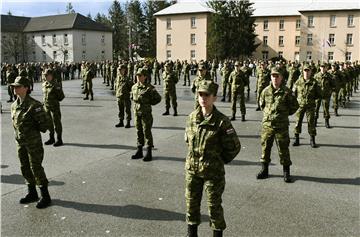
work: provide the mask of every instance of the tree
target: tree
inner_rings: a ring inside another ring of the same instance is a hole
[[[215,12],[211,17],[210,23],[209,46],[208,44],[210,58],[216,58],[220,59],[231,58],[241,58],[251,56],[258,46],[255,42],[256,35],[255,33],[255,19],[252,15],[254,11],[252,7],[253,3],[249,2],[249,0],[229,1],[220,1],[212,0],[208,2],[208,6],[212,8]]]
[[[9,56],[14,58],[14,62],[17,63],[26,61],[28,53],[27,50],[31,47],[28,47],[28,38],[24,35],[26,34],[15,32],[17,33],[8,33],[2,37],[1,42],[2,52],[6,52]]]
[[[115,0],[114,1],[112,5],[109,10],[109,17],[110,19],[113,32],[113,55],[115,59],[119,58],[119,57],[123,58],[127,58],[128,43],[127,36],[126,20],[124,12],[119,1]]]
[[[110,19],[104,14],[96,13],[98,14],[94,17],[94,21],[100,23],[109,27],[110,28],[112,28],[112,23]]]
[[[147,47],[145,43],[146,33],[145,19],[140,1],[136,0],[132,0],[125,5],[127,5],[126,9],[127,13],[127,19],[128,27],[130,27],[129,34],[130,34],[129,38],[131,38],[130,46],[131,45],[135,44],[134,45],[138,48],[137,53],[141,56],[143,57],[147,50],[145,48]]]
[[[71,13],[75,13],[75,10],[74,10],[71,2],[68,2],[66,6],[66,13],[70,14]]]
[[[92,19],[92,17],[90,11],[87,15],[88,18],[91,19]]]
[[[10,10],[7,12],[7,16],[8,15],[12,16],[12,12]]]

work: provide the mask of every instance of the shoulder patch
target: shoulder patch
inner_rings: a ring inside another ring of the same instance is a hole
[[[230,128],[225,131],[227,135],[233,134],[235,132],[234,128]]]

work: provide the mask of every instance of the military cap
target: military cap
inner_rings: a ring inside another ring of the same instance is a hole
[[[303,69],[304,70],[310,70],[310,66],[308,64],[304,64]]]
[[[46,69],[45,74],[46,76],[51,74],[52,76],[53,74],[53,70],[51,69]]]
[[[165,67],[170,66],[171,66],[171,63],[170,62],[166,62],[165,65]]]
[[[320,62],[320,67],[326,67],[328,65],[324,62],[322,62],[321,64]]]
[[[125,64],[120,64],[119,67],[121,69],[127,69],[127,65]]]
[[[200,71],[205,69],[206,71],[206,68],[204,64],[199,64],[198,70],[200,70]]]
[[[16,87],[21,86],[28,87],[30,86],[30,82],[27,78],[22,76],[17,76],[14,82],[15,83],[9,84],[12,86]]]
[[[218,89],[218,84],[217,84],[212,81],[206,80],[202,80],[199,85],[198,92],[202,92],[216,96]]]
[[[139,68],[137,71],[136,75],[147,75],[147,73],[146,69],[142,68]]]
[[[278,74],[278,75],[282,75],[280,71],[275,67],[273,69],[272,67],[271,74],[271,75]]]

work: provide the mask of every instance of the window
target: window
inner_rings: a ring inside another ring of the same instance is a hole
[[[36,36],[32,35],[32,41],[31,41],[33,48],[35,45],[35,37]]]
[[[345,60],[348,61],[352,61],[352,53],[350,52],[346,52],[345,56]]]
[[[300,36],[295,36],[295,45],[298,46],[300,45]]]
[[[354,18],[354,15],[348,15],[348,22],[347,20],[348,27],[353,27],[354,25],[354,20],[353,22]]]
[[[307,45],[312,45],[312,34],[307,34]]]
[[[263,46],[267,46],[268,44],[268,36],[263,36]]]
[[[195,50],[191,50],[190,53],[190,55],[191,59],[195,59],[196,55],[195,54]]]
[[[354,34],[347,34],[346,40],[346,44],[348,45],[352,45],[353,43],[353,39],[352,41],[353,35]]]
[[[311,51],[307,51],[306,58],[307,61],[311,61],[312,59],[312,52]]]
[[[64,61],[68,61],[68,52],[66,49],[64,52]]]
[[[299,52],[295,52],[294,55],[294,61],[299,61],[300,56]]]
[[[86,58],[86,51],[84,49],[82,52],[82,59],[85,60]]]
[[[104,44],[105,44],[105,35],[101,35],[101,43]]]
[[[331,45],[334,45],[335,43],[335,34],[329,34],[329,41]]]
[[[281,58],[283,57],[283,51],[279,51],[278,53],[278,57]]]
[[[166,27],[167,29],[171,29],[171,18],[167,18],[166,21]]]
[[[284,21],[282,18],[279,22],[279,28],[280,30],[284,30]]]
[[[105,51],[103,51],[105,50],[101,51],[101,59],[104,60],[105,60]]]
[[[64,34],[64,45],[68,45],[68,35],[66,34]]]
[[[328,61],[332,61],[334,58],[334,52],[328,52]]]
[[[86,34],[82,34],[82,45],[86,45]]]
[[[53,61],[56,61],[57,59],[57,51],[53,51]]]
[[[299,30],[301,27],[301,19],[297,19],[296,22],[296,30]]]
[[[36,52],[34,50],[32,53],[32,59],[35,63],[36,61]]]
[[[314,16],[308,16],[308,27],[314,27]]]
[[[284,46],[284,36],[279,36],[279,46]]]
[[[335,27],[336,25],[336,15],[331,15],[330,18],[330,27]]]
[[[192,45],[196,44],[195,38],[195,34],[191,34],[191,44],[194,44]]]
[[[167,45],[171,45],[171,36],[172,35],[168,34],[166,36],[166,43]]]
[[[45,61],[46,61],[46,52],[44,50],[42,53],[42,60]]]
[[[56,34],[54,34],[52,38],[52,41],[53,45],[57,45],[56,38]]]
[[[264,30],[268,30],[268,20],[264,20],[263,23],[263,28]]]
[[[262,51],[262,59],[264,60],[268,60],[269,52],[267,51]]]
[[[167,59],[171,59],[171,50],[167,50],[166,53],[166,57]]]
[[[196,18],[195,17],[191,17],[191,28],[196,28]]]
[[[45,36],[46,35],[42,35],[42,45],[45,46],[46,45]]]

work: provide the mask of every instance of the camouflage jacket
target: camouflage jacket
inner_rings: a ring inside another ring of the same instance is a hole
[[[187,121],[185,133],[185,140],[188,145],[188,153],[186,159],[186,171],[192,173],[202,175],[205,177],[213,177],[225,174],[224,163],[228,163],[234,159],[241,149],[241,145],[236,133],[236,132],[227,116],[218,111],[215,106],[212,113],[209,117],[204,118],[200,107],[191,113],[188,118]]]
[[[132,82],[127,76],[121,76],[119,72],[115,82],[115,87],[116,97],[119,98],[121,97],[130,98],[130,94],[133,83]]]
[[[243,88],[249,84],[249,79],[245,73],[241,70],[238,71],[234,70],[233,70],[230,75],[229,78],[229,82],[232,86],[232,90],[235,90],[239,88]]]
[[[178,83],[178,76],[172,71],[169,72],[165,70],[162,75],[162,78],[164,82],[164,90],[169,91],[175,91],[176,89],[176,83]]]
[[[287,83],[288,87],[292,86],[297,80],[299,78],[300,74],[300,72],[298,68],[293,66],[290,66],[287,71],[288,73]]]
[[[334,80],[335,87],[335,91],[341,90],[339,89],[345,84],[344,79],[342,73],[338,70],[331,70],[330,73],[332,76],[333,82]]]
[[[8,70],[6,73],[7,84],[10,85],[12,82],[13,84],[16,78],[16,72],[13,70]]]
[[[313,78],[311,78],[305,81],[302,75],[295,83],[293,87],[293,92],[294,92],[300,107],[307,107],[312,108],[310,107],[315,107],[315,103],[316,99],[320,99],[321,97],[321,89],[318,84],[316,80]]]
[[[263,127],[282,128],[288,128],[289,124],[288,116],[295,113],[299,106],[295,96],[293,95],[292,91],[283,84],[280,88],[276,90],[271,84],[264,89],[261,94],[259,103],[261,108],[263,112],[263,118],[262,123]]]
[[[316,74],[315,74],[314,78],[318,83],[321,89],[322,95],[323,98],[327,98],[331,96],[333,90],[335,89],[336,85],[336,84],[331,74],[327,72],[323,73],[319,72]]]
[[[227,67],[229,66],[223,66],[221,70],[221,75],[224,81],[227,83],[231,72],[229,68]]]
[[[84,71],[84,80],[87,81],[91,81],[93,78],[93,73],[91,69],[92,68],[85,68]]]
[[[11,114],[13,125],[15,132],[15,138],[18,144],[23,144],[36,143],[41,142],[41,136],[40,132],[45,132],[48,128],[48,119],[41,103],[28,95],[27,95],[21,104],[19,97],[11,106]]]
[[[131,93],[131,98],[134,102],[134,113],[137,114],[145,114],[153,112],[151,106],[154,105],[158,104],[161,100],[161,98],[160,94],[156,91],[155,87],[148,83],[142,84],[138,82],[132,86]]]
[[[270,71],[267,69],[262,69],[260,68],[257,72],[257,87],[260,88],[264,88],[269,85],[271,79],[270,78]]]
[[[53,80],[53,81],[50,82],[48,81],[43,82],[42,86],[43,94],[43,98],[44,106],[48,107],[49,108],[57,108],[61,105],[60,104],[59,102],[65,98],[62,88],[60,84]]]
[[[206,74],[205,77],[199,76],[197,77],[193,80],[191,89],[193,93],[197,94],[198,86],[199,88],[199,83],[203,80],[211,80],[210,75],[208,74]]]

